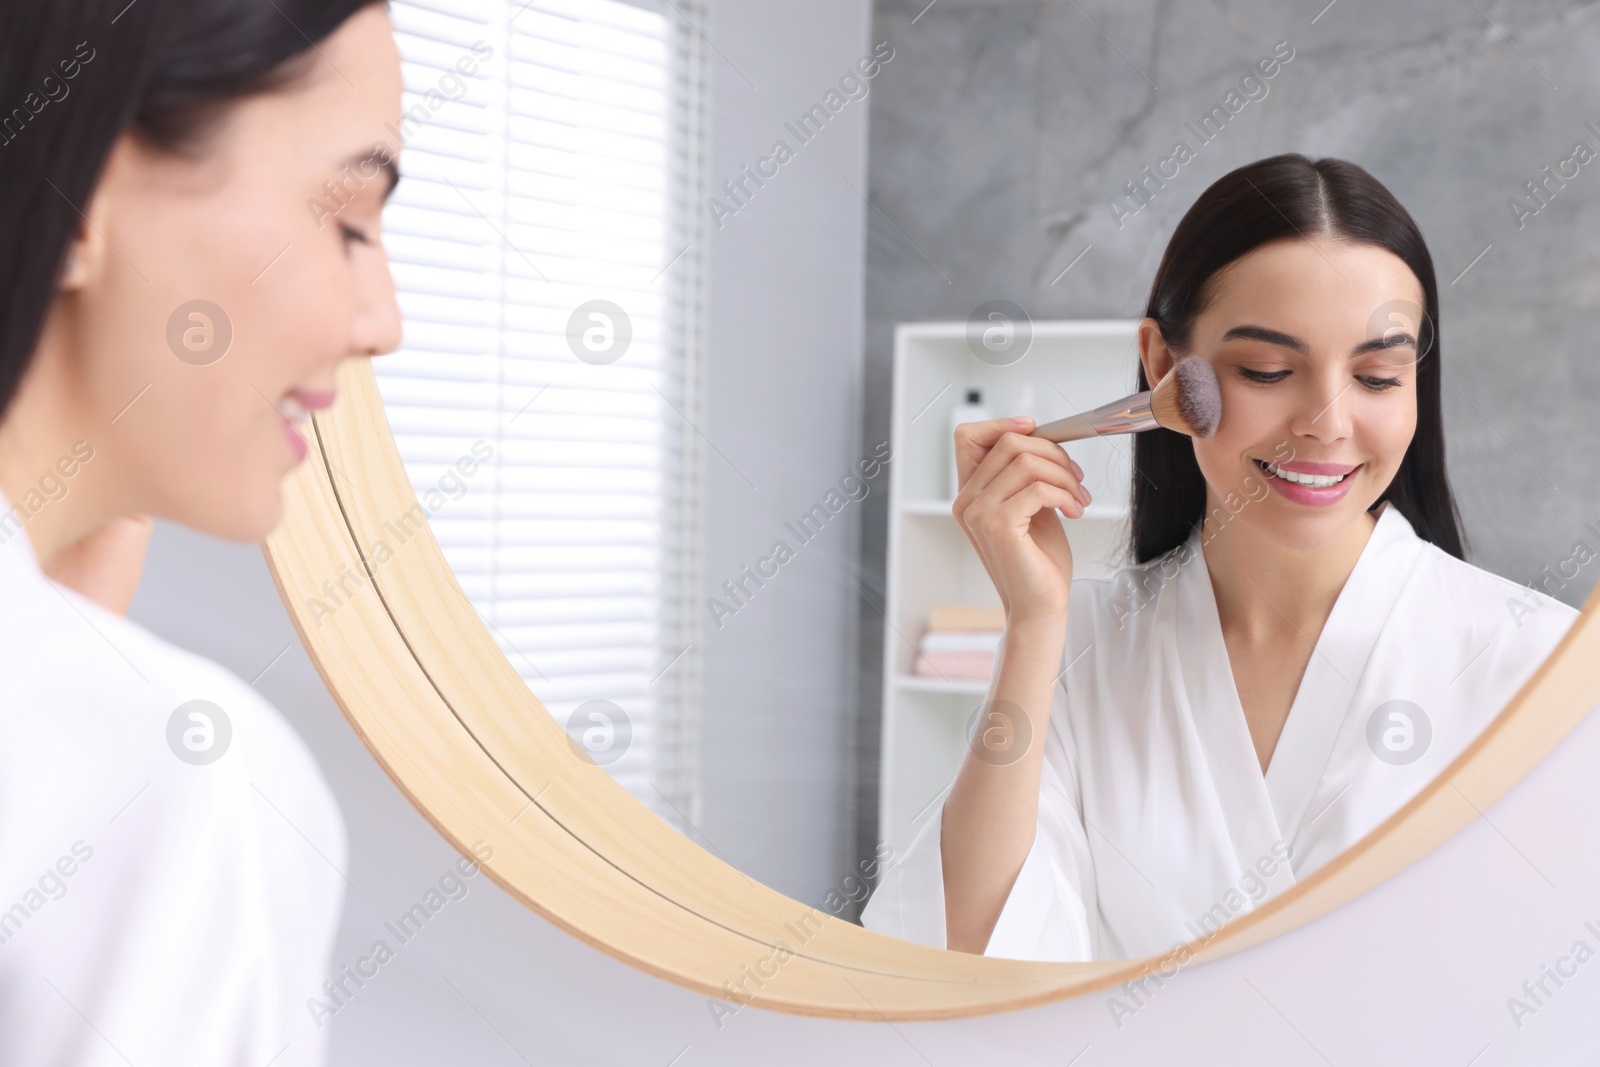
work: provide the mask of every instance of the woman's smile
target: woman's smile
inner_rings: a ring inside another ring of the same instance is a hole
[[[308,453],[308,444],[304,435],[310,430],[310,412],[330,407],[336,397],[334,391],[327,390],[294,389],[287,394],[275,405],[279,413],[283,427],[295,456],[297,465]]]
[[[1311,506],[1326,506],[1336,503],[1346,495],[1354,481],[1354,475],[1365,465],[1355,465],[1308,461],[1292,461],[1276,463],[1253,458],[1253,463],[1265,474],[1268,484],[1286,498],[1296,503]]]

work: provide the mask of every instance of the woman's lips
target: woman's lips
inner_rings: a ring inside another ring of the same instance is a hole
[[[296,389],[289,392],[277,405],[287,435],[295,452],[297,463],[305,459],[308,452],[308,444],[300,428],[310,425],[310,412],[330,407],[337,396],[334,390],[317,391],[304,389]]]
[[[280,421],[295,453],[297,464],[305,459],[308,454],[308,444],[300,432],[291,421],[280,413]]]
[[[336,390],[324,390],[294,389],[287,395],[308,410],[319,410],[331,406],[336,398]]]
[[[1274,465],[1259,459],[1254,461],[1257,467],[1264,475],[1269,485],[1281,495],[1296,503],[1309,506],[1327,506],[1338,502],[1347,494],[1353,482],[1353,473],[1360,469],[1360,465],[1321,463],[1309,461],[1293,461]],[[1279,476],[1274,469],[1288,473],[1321,476],[1337,476],[1341,479],[1335,484],[1323,486],[1301,484]]]

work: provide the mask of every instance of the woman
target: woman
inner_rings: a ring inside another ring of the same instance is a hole
[[[398,344],[399,316],[377,225],[395,169],[364,161],[400,114],[401,73],[386,8],[356,0],[13,0],[0,9],[0,102],[17,107],[0,118],[0,233],[7,251],[0,300],[0,679],[0,1063],[305,1064],[322,1062],[326,1031],[307,999],[322,998],[346,882],[344,832],[332,795],[302,742],[250,686],[213,664],[167,644],[125,619],[153,515],[236,541],[260,539],[280,518],[280,482],[305,456],[304,411],[331,404],[337,364],[390,351]]]
[[[1134,450],[1131,565],[1104,579],[1073,579],[1073,559],[1056,512],[1077,519],[1091,499],[1080,469],[1059,446],[1028,435],[1031,419],[962,424],[955,434],[961,485],[953,510],[996,586],[1008,620],[984,715],[946,800],[879,888],[862,917],[868,927],[940,947],[1018,958],[1081,960],[1147,956],[1201,938],[1332,859],[1396,811],[1482,730],[1551,651],[1576,615],[1573,609],[1467,564],[1445,467],[1437,291],[1430,255],[1411,217],[1379,182],[1349,162],[1284,154],[1237,169],[1207,189],[1178,225],[1159,267],[1139,330],[1140,390],[1165,376],[1180,355],[1199,355],[1217,371],[1224,416],[1214,437],[1194,440],[1164,429],[1138,435]]]

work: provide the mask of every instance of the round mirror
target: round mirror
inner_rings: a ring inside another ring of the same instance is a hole
[[[699,9],[593,0],[477,22],[394,0],[408,83],[401,180],[384,219],[406,330],[402,351],[348,372],[270,552],[285,597],[339,700],[396,780],[456,844],[492,843],[491,873],[543,914],[643,967],[742,1003],[878,1018],[955,1014],[1035,1002],[1246,945],[1335,906],[1413,860],[1511,785],[1592,702],[1593,672],[1577,658],[1599,536],[1556,484],[1579,476],[1534,381],[1498,358],[1524,331],[1490,308],[1495,277],[1557,269],[1532,253],[1425,243],[1446,230],[1426,174],[1326,157],[1199,150],[1285,79],[1317,80],[1288,40],[1239,58],[1239,74],[1206,90],[1221,102],[1161,160],[1112,171],[1053,158],[1063,202],[1002,213],[1030,268],[1009,270],[1005,240],[974,232],[948,205],[993,193],[949,144],[911,137],[937,58],[900,40],[918,20],[884,15],[874,38],[757,133],[706,81],[740,77],[698,28]],[[816,176],[873,112],[872,173]],[[1205,365],[1205,385],[1174,371],[1185,358]]]

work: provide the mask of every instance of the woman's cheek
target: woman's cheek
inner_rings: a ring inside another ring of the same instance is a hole
[[[1393,404],[1386,410],[1374,410],[1364,422],[1364,437],[1369,444],[1367,449],[1375,456],[1380,457],[1384,466],[1391,470],[1398,468],[1415,434],[1416,416],[1414,406],[1410,407],[1403,416],[1398,418]]]
[[[267,319],[260,349],[255,355],[262,391],[275,401],[289,390],[320,374],[342,349],[350,324],[349,280],[345,272],[323,270],[307,273],[284,305],[296,308],[296,315],[274,314]]]
[[[305,312],[286,323],[298,331],[294,351],[299,354],[303,366],[316,367],[343,354],[351,323],[354,298],[354,284],[351,265],[341,258],[319,271],[316,283],[303,292],[300,306]]]
[[[1208,485],[1225,493],[1228,489],[1242,484],[1245,472],[1237,458],[1243,450],[1219,434],[1204,440],[1197,440],[1195,444],[1197,464],[1200,468],[1202,476]]]

